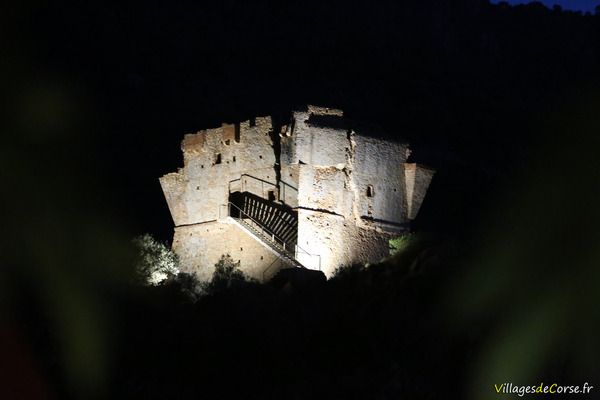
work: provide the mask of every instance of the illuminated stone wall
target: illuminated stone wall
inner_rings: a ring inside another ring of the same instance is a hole
[[[338,266],[360,262],[375,262],[388,255],[388,240],[407,230],[409,221],[415,218],[434,171],[406,162],[410,153],[407,144],[388,141],[374,137],[372,127],[358,125],[343,118],[342,111],[309,106],[307,110],[294,112],[290,124],[274,128],[269,117],[185,135],[182,145],[185,166],[176,173],[167,174],[160,179],[175,225],[173,248],[181,258],[183,270],[197,273],[201,279],[209,279],[220,256],[227,253],[240,262],[245,273],[262,281],[264,269],[273,263],[274,254],[238,226],[226,220],[226,209],[220,206],[227,203],[230,191],[248,191],[267,199],[269,190],[276,191],[278,201],[291,207],[298,212],[298,260],[308,268],[320,269],[330,277]],[[275,150],[278,146],[281,150],[276,158]]]
[[[426,193],[434,174],[434,170],[422,165],[414,163],[407,163],[405,166],[405,178],[407,186],[406,188],[407,198],[411,200],[407,204],[406,211],[409,219],[414,219],[417,215]]]
[[[272,146],[271,131],[272,127],[270,117],[257,118],[252,125],[249,120],[239,124],[239,142],[235,137],[236,125],[224,125],[218,128],[205,130],[185,135],[182,145],[185,166],[177,172],[165,175],[159,179],[176,226],[193,224],[218,220],[219,206],[227,203],[230,185],[242,185],[241,181],[231,182],[241,178],[244,173],[275,183],[275,157]],[[252,179],[245,189],[261,196],[269,189],[269,185],[257,185]]]
[[[404,164],[409,154],[408,145],[375,138],[363,134],[360,126],[344,125],[338,110],[294,112],[294,129],[283,141],[291,143],[282,147],[288,150],[287,160],[299,164],[298,203],[299,211],[299,232],[298,245],[307,253],[320,255],[320,268],[330,277],[338,266],[359,262],[374,262],[388,255],[389,239],[407,230],[407,220]],[[308,267],[315,268],[319,266],[317,257],[310,256],[301,252],[297,257]]]
[[[252,278],[262,282],[264,277],[269,277],[281,267],[281,262],[277,256],[249,235],[240,229],[237,225],[223,221],[216,221],[198,224],[176,227],[173,242],[173,249],[180,258],[182,272],[193,273],[197,274],[198,279],[205,281],[210,279],[214,271],[214,266],[224,254],[229,254],[235,262],[239,261],[244,273]],[[268,272],[264,270],[270,266]]]

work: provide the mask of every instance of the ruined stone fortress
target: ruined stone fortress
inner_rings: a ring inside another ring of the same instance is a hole
[[[175,225],[173,249],[180,259],[182,272],[196,273],[200,280],[210,280],[215,266],[223,254],[229,254],[247,275],[261,281],[268,281],[282,268],[305,268],[323,271],[329,278],[337,267],[354,263],[375,262],[389,255],[389,240],[408,231],[410,222],[417,214],[434,172],[420,165],[407,162],[410,152],[407,144],[378,139],[373,128],[357,124],[344,118],[341,110],[309,106],[306,110],[294,111],[288,124],[273,124],[271,117],[262,117],[185,135],[182,144],[184,167],[159,179]]]

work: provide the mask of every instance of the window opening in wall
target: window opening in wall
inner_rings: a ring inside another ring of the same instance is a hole
[[[204,168],[204,165],[201,165],[201,168]]]
[[[234,139],[236,143],[239,143],[240,141],[240,124],[238,123],[236,123],[234,129]]]
[[[374,195],[374,190],[372,185],[369,185],[367,188],[367,189],[366,193],[367,197],[373,197]]]
[[[236,156],[234,155],[232,159],[233,162],[236,162]]]
[[[259,155],[259,159],[262,159],[263,158],[262,155]]]
[[[221,155],[220,153],[217,153],[215,157],[215,164],[221,164],[222,160]]]
[[[271,201],[275,201],[276,199],[275,191],[273,190],[269,190],[268,193],[268,200]]]

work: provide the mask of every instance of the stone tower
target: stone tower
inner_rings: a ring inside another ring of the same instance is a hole
[[[416,216],[434,172],[420,165],[406,162],[410,152],[407,144],[377,139],[372,127],[358,125],[344,118],[341,110],[309,106],[306,110],[294,112],[288,125],[274,126],[269,116],[185,135],[182,145],[184,167],[159,179],[175,225],[173,250],[179,255],[183,272],[197,273],[200,280],[210,280],[216,263],[224,253],[241,262],[241,268],[247,275],[262,281],[270,279],[282,268],[302,267],[321,270],[329,277],[337,267],[357,262],[375,262],[388,255],[389,239],[408,231],[408,223]]]

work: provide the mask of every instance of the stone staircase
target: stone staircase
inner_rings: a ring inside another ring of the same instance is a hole
[[[239,226],[243,230],[258,240],[264,245],[273,251],[283,262],[292,267],[305,268],[302,264],[296,260],[293,253],[289,251],[286,245],[281,243],[277,238],[267,232],[252,221],[246,218],[243,218],[230,216],[233,222]]]
[[[320,255],[311,254],[297,245],[298,231],[298,221],[297,212],[287,205],[274,201],[270,201],[249,192],[230,191],[229,201],[227,205],[228,219],[277,256],[276,260],[263,271],[263,281],[268,281],[282,269],[293,268],[308,269],[296,258],[300,255],[311,263],[311,269],[320,269]]]
[[[273,233],[282,243],[285,243],[288,249],[293,249],[297,242],[298,230],[298,223],[297,212],[293,210],[288,206],[269,201],[262,198],[251,193],[242,193],[238,195],[238,202],[237,206],[242,209],[246,217],[245,219],[249,219],[259,224],[269,232]]]
[[[298,221],[296,212],[287,206],[266,200],[249,192],[235,192],[230,194],[230,201],[228,205],[228,217],[239,227],[274,253],[284,263],[290,267],[305,268],[295,257],[296,250]]]

